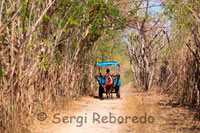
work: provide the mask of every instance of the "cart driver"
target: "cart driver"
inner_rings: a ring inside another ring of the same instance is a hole
[[[105,77],[109,76],[110,74],[110,69],[107,69],[106,72]]]
[[[104,75],[105,79],[108,78],[108,81],[106,83],[107,85],[111,85],[113,83],[113,79],[110,73],[110,69],[107,69],[106,72],[105,77]]]

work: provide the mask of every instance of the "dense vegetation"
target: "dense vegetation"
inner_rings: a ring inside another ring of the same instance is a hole
[[[164,11],[158,14],[154,14],[150,9],[154,6],[148,1],[134,1],[121,0],[117,1],[97,0],[17,0],[0,0],[0,113],[0,130],[5,131],[20,131],[26,126],[20,126],[28,121],[25,121],[26,116],[34,116],[38,111],[46,109],[50,110],[64,102],[74,99],[95,89],[94,79],[94,75],[96,71],[96,62],[111,60],[117,55],[124,54],[124,50],[129,57],[134,77],[134,85],[144,90],[148,90],[155,86],[161,86],[159,92],[170,95],[177,103],[186,104],[199,108],[200,102],[200,0],[169,0],[166,2],[159,2],[158,6],[162,6]],[[127,44],[127,49],[124,49],[124,42]]]
[[[51,109],[60,104],[74,98],[87,93],[95,89],[94,84],[94,76],[96,69],[95,64],[100,61],[107,60],[111,60],[115,52],[118,47],[119,43],[115,43],[117,39],[112,38],[117,35],[117,31],[124,28],[124,24],[122,22],[126,20],[120,17],[121,16],[117,6],[113,6],[114,2],[109,2],[107,3],[101,0],[91,0],[87,1],[71,0],[22,0],[18,1],[2,0],[0,6],[0,91],[0,126],[1,130],[19,131],[22,129],[16,129],[24,122],[26,116],[33,115],[40,110],[47,109],[47,108]]]
[[[199,21],[200,15],[200,0],[191,0],[183,1],[179,0],[173,1],[168,1],[169,7],[165,8],[165,13],[171,21],[171,27],[172,33],[170,41],[172,42],[167,46],[163,60],[163,65],[161,66],[160,85],[164,87],[164,93],[167,93],[173,96],[178,103],[185,104],[199,108],[200,108],[200,19]]]
[[[158,6],[162,6],[164,10],[159,13],[155,14],[149,9],[155,5],[150,5],[150,1],[144,2],[135,2],[135,10],[140,9],[145,9],[141,12],[136,12],[134,18],[137,19],[135,26],[133,30],[129,36],[129,44],[128,46],[129,56],[131,60],[132,70],[134,74],[135,80],[135,85],[147,90],[151,89],[153,85],[160,86],[158,91],[164,94],[168,94],[168,96],[172,98],[171,102],[175,102],[178,104],[185,104],[194,107],[199,108],[200,104],[200,35],[200,21],[199,17],[200,11],[200,1],[196,0],[188,0],[184,1],[180,0],[170,0],[166,2],[161,2],[157,3]]]

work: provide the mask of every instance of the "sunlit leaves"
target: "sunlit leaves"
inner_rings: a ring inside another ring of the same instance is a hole
[[[44,15],[44,19],[48,21],[52,18],[51,17],[47,15]]]
[[[190,29],[190,28],[193,24],[194,20],[195,21],[190,10],[188,9],[190,8],[194,8],[192,7],[196,6],[195,2],[191,0],[185,1],[177,0],[173,1],[175,0],[172,0],[168,1],[168,3],[169,6],[165,7],[165,13],[164,11],[165,15],[166,15],[170,17],[172,21],[176,21],[176,24],[177,22],[179,28],[181,28]]]
[[[109,10],[109,14],[113,16],[118,16],[119,14],[119,10],[115,9],[116,8],[112,8]]]
[[[45,0],[35,0],[38,2],[45,2]]]
[[[0,79],[5,76],[6,76],[6,70],[2,67],[0,67]]]
[[[78,25],[78,23],[74,20],[70,18],[68,20],[71,25]]]

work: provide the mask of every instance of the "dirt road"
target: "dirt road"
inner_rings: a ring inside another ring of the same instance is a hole
[[[115,95],[113,99],[107,99],[104,94],[105,100],[100,100],[96,98],[97,94],[89,97],[85,97],[80,100],[75,102],[76,106],[70,111],[60,110],[48,115],[48,120],[44,122],[39,122],[37,121],[31,129],[34,133],[38,132],[39,133],[112,133],[135,132],[142,132],[146,133],[155,132],[200,132],[200,122],[194,117],[196,113],[185,108],[177,106],[165,105],[165,102],[163,102],[163,96],[158,96],[151,92],[137,92],[133,89],[129,83],[121,88],[121,98],[119,100]],[[113,118],[109,118],[115,116],[116,120],[115,122]],[[132,118],[128,118],[129,115]],[[121,116],[122,118],[118,118]]]
[[[51,133],[49,132],[56,133],[72,133],[70,132],[77,133],[83,132],[100,133],[115,133],[119,132],[120,125],[117,121],[114,123],[102,123],[105,121],[100,121],[102,117],[111,115],[112,116],[120,116],[122,112],[124,104],[131,93],[130,84],[128,84],[121,88],[121,98],[120,99],[116,98],[116,94],[113,94],[113,99],[107,99],[105,95],[104,96],[104,100],[99,100],[96,93],[94,96],[86,97],[77,102],[79,110],[78,112],[73,114],[74,113],[64,112],[62,110],[62,113],[58,112],[50,115],[51,119],[52,120],[48,120],[48,122],[44,123],[40,122],[37,127],[38,128],[34,127],[32,129],[38,132],[47,133]],[[66,116],[71,117],[75,116],[72,121],[68,123],[64,123],[61,119]],[[83,122],[79,122],[81,121],[81,117],[83,117]],[[45,124],[49,125],[49,127],[44,126]],[[53,116],[57,113],[56,117]],[[98,119],[96,118],[101,117]],[[59,121],[60,118],[60,123]]]
[[[151,133],[153,132],[158,133],[173,132],[177,133],[200,132],[200,123],[197,117],[198,113],[191,110],[187,107],[183,107],[175,105],[169,105],[167,101],[169,100],[164,96],[159,95],[152,91],[144,92],[138,91],[131,86],[131,82],[121,87],[121,99],[117,99],[115,94],[113,99],[107,99],[104,94],[105,100],[98,100],[98,92],[91,96],[84,97],[78,100],[77,100],[63,108],[59,108],[55,111],[47,114],[47,119],[44,121],[39,121],[35,117],[33,124],[30,128],[31,132],[36,133],[122,133],[126,132],[141,133]],[[125,76],[131,72],[127,71],[130,69],[128,65],[126,67],[127,62],[122,68],[122,79],[128,79],[130,78]]]
[[[122,115],[123,105],[131,91],[130,88],[130,84],[121,88],[122,99],[117,99],[115,94],[113,94],[113,99],[108,99],[104,94],[104,100],[95,99],[92,97],[85,103],[83,103],[81,110],[81,112],[79,112],[75,115],[78,116],[84,116],[86,112],[87,116],[87,123],[82,123],[84,124],[80,127],[77,127],[77,123],[71,124],[68,127],[64,126],[60,127],[58,130],[58,132],[62,133],[71,132],[80,132],[80,131],[85,133],[89,132],[94,133],[115,133],[119,132],[120,128],[120,123],[119,125],[117,121],[113,123],[111,123],[109,122],[109,118],[104,122],[101,118],[105,116],[106,117],[112,116],[116,117]],[[97,118],[100,116],[100,117],[98,120]],[[96,117],[96,121],[95,119]]]

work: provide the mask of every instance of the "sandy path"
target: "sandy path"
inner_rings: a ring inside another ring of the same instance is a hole
[[[110,117],[109,116],[110,114],[108,113],[111,113],[111,116],[120,116],[122,112],[123,106],[122,106],[125,101],[130,93],[130,84],[128,84],[121,88],[121,97],[123,98],[118,99],[114,93],[113,95],[114,99],[107,99],[105,95],[103,96],[105,97],[104,100],[100,100],[96,98],[91,97],[81,104],[82,107],[79,109],[82,110],[74,115],[77,116],[86,116],[87,120],[87,122],[84,122],[82,126],[80,127],[76,127],[80,125],[80,124],[76,122],[73,123],[68,126],[63,125],[58,128],[57,128],[55,132],[62,133],[72,132],[75,133],[77,132],[82,133],[116,133],[120,131],[119,126],[121,125],[116,122],[117,123],[107,123],[106,124],[107,120],[105,120],[105,123],[100,119],[94,121],[92,120],[99,117],[101,118],[104,116]],[[98,120],[101,122],[99,124]]]
[[[77,104],[78,102],[78,111],[75,113],[72,112],[70,113],[66,111],[57,111],[56,113],[50,114],[47,116],[51,118],[44,122],[40,122],[36,121],[37,122],[33,125],[38,125],[32,127],[31,132],[38,133],[91,133],[119,133],[121,124],[117,122],[113,123],[107,122],[109,123],[103,123],[101,119],[104,116],[110,117],[109,116],[111,112],[111,116],[115,116],[117,117],[123,114],[123,112],[124,104],[131,93],[131,86],[132,85],[128,84],[122,87],[121,88],[121,98],[116,98],[116,94],[113,94],[113,99],[109,98],[109,100],[104,93],[104,100],[100,100],[97,96],[98,95],[97,93],[93,96],[81,98],[81,101],[76,101]],[[80,117],[84,117],[79,119],[79,122],[78,120],[73,118],[71,122],[67,123],[63,122],[62,120],[65,116],[72,117],[70,116],[75,116],[76,118]],[[100,115],[100,119],[93,121],[93,119],[98,117]],[[54,115],[58,113],[59,113],[55,118]],[[82,123],[80,119],[84,119]],[[101,123],[97,122],[99,120]],[[59,122],[55,124],[54,122]]]
[[[114,99],[107,99],[104,93],[104,100],[100,100],[97,98],[98,92],[92,96],[84,97],[78,100],[74,101],[72,105],[68,105],[64,106],[68,109],[62,108],[58,109],[57,108],[55,112],[47,113],[48,116],[46,120],[41,122],[34,118],[34,121],[32,127],[30,127],[31,133],[122,133],[126,132],[141,133],[153,133],[151,132],[160,133],[169,133],[167,132],[177,133],[182,132],[180,133],[200,132],[200,122],[194,117],[196,114],[195,112],[183,107],[167,105],[163,101],[166,97],[159,95],[152,91],[146,92],[139,92],[132,88],[130,82],[129,84],[122,86],[120,90],[121,94],[121,98],[119,100],[114,93],[113,95]],[[120,116],[124,117],[127,116],[143,116],[145,113],[154,117],[154,123],[146,123],[148,124],[141,123],[133,123],[131,122],[119,124],[118,122],[114,123],[102,123],[102,119],[99,124],[96,120],[94,123],[93,119],[98,117],[98,114],[102,118],[103,116],[108,117],[110,113],[117,118]],[[122,80],[124,75],[128,69],[128,66],[124,66],[122,70]],[[69,119],[66,120],[66,116],[69,117],[76,117],[76,119],[73,118],[71,122],[68,121]],[[53,115],[57,114],[56,119]],[[58,122],[56,124],[53,122]],[[64,118],[64,122],[62,120]],[[68,123],[65,123],[67,121]]]
[[[126,132],[141,133],[149,133],[153,132],[158,133],[162,132],[163,133],[167,132],[178,133],[188,133],[193,132],[197,133],[200,132],[200,122],[193,117],[197,114],[195,112],[185,108],[177,106],[163,105],[162,99],[165,97],[154,94],[153,92],[137,92],[131,88],[130,83],[121,88],[121,97],[123,97],[119,99],[114,95],[114,99],[107,99],[104,94],[105,99],[100,101],[97,97],[96,93],[94,97],[85,97],[80,100],[74,103],[78,103],[78,107],[75,114],[73,110],[70,114],[67,110],[57,110],[57,113],[61,113],[55,118],[49,114],[51,119],[47,120],[47,122],[39,122],[39,125],[33,127],[31,132],[36,133],[122,133]],[[114,123],[102,123],[102,120],[99,119],[101,123],[98,123],[96,120],[94,123],[93,119],[98,117],[99,114],[101,119],[104,116],[109,117],[109,113],[117,118],[120,116],[137,116],[139,117],[144,115],[145,113],[154,117],[154,123],[132,123],[129,119],[129,123],[125,123],[119,124],[118,122]],[[73,118],[72,123],[65,123],[61,120],[59,123],[55,124],[53,122],[58,122],[58,119],[64,118],[64,116],[75,116],[76,118],[80,117],[83,118],[83,121],[75,121],[78,120]]]

